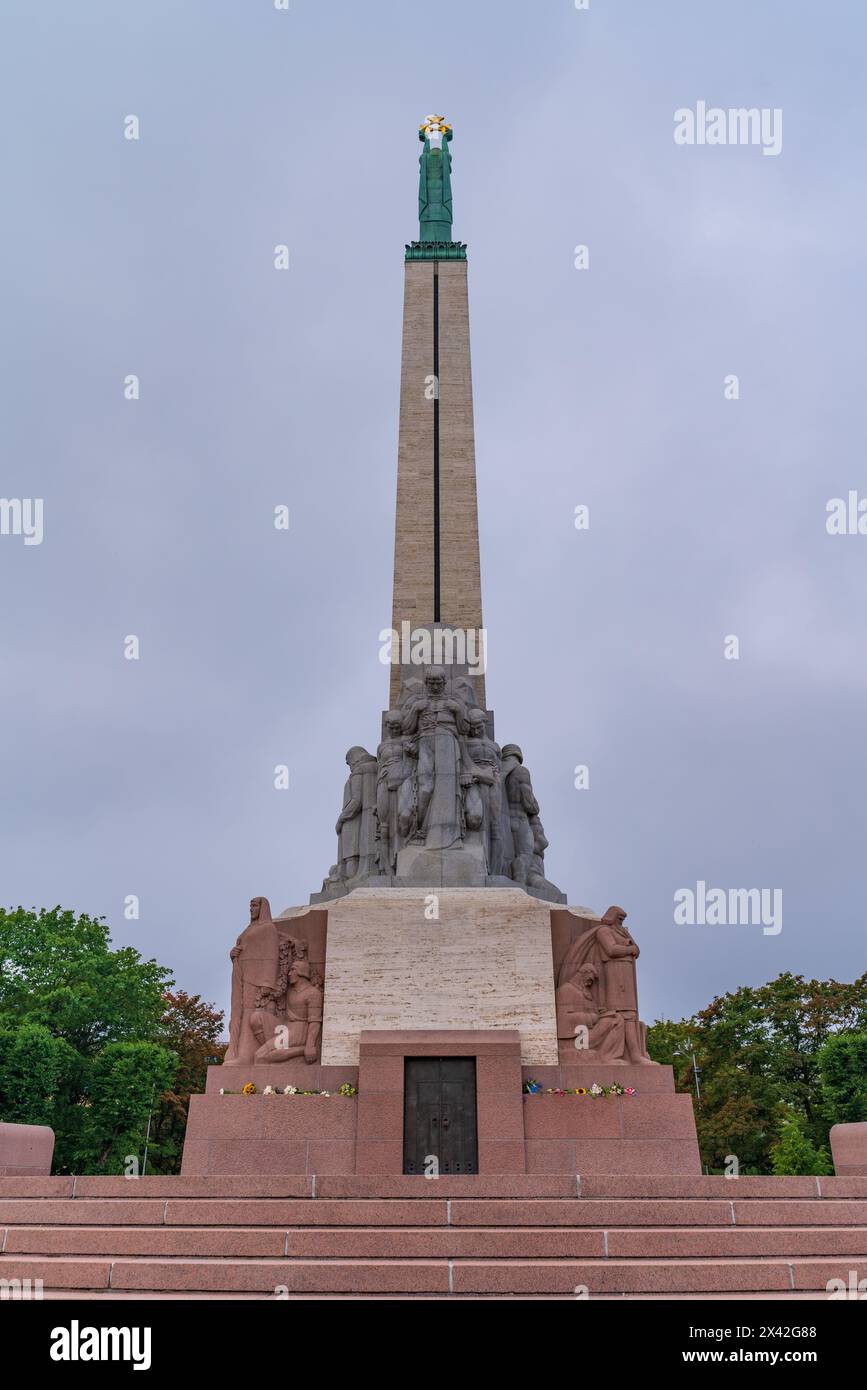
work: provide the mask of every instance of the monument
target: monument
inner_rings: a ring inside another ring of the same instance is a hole
[[[207,1095],[192,1100],[182,1172],[192,1174],[259,1172],[377,1174],[449,1173],[700,1172],[690,1097],[675,1094],[671,1069],[651,1062],[639,1013],[636,968],[639,950],[619,907],[600,915],[573,905],[545,873],[546,836],[537,789],[518,742],[499,744],[486,694],[465,243],[453,240],[452,126],[433,114],[419,128],[418,239],[406,244],[390,675],[387,703],[374,732],[366,715],[367,744],[349,747],[334,863],[308,904],[272,916],[267,898],[252,899],[249,920],[233,945],[230,1045],[222,1066],[209,1068]],[[341,1086],[353,1095],[342,1111],[309,1104],[313,1093],[333,1095]],[[545,1091],[572,1098],[557,1110],[547,1108]]]
[[[806,1336],[802,1298],[857,1298],[866,1265],[867,1123],[833,1126],[831,1141],[838,1176],[751,1176],[732,1152],[723,1175],[702,1175],[690,1094],[675,1094],[672,1069],[650,1061],[639,1006],[640,952],[659,950],[640,915],[636,934],[622,906],[598,913],[567,902],[544,862],[559,829],[546,812],[545,772],[533,763],[531,731],[552,702],[539,668],[524,728],[497,729],[486,689],[477,518],[465,244],[453,240],[452,127],[434,114],[419,129],[418,238],[406,246],[390,681],[381,712],[359,709],[330,751],[325,775],[336,813],[334,862],[308,901],[273,915],[269,898],[255,892],[247,910],[227,913],[223,954],[231,971],[231,1024],[225,1061],[208,1069],[205,1094],[191,1097],[181,1176],[144,1169],[152,1131],[132,1133],[122,1175],[50,1173],[54,1136],[48,1127],[0,1123],[0,1299],[125,1299],[125,1310],[93,1319],[126,1322],[130,1299],[455,1298],[556,1298],[584,1306],[584,1340],[607,1336],[598,1300],[742,1297],[798,1301],[782,1320]],[[736,1151],[740,1106],[735,1094],[729,1117]],[[633,1315],[613,1302],[618,1333]]]

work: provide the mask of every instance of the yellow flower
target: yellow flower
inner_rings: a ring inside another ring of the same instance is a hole
[[[243,1086],[242,1094],[246,1095],[250,1095],[256,1093],[256,1088],[255,1083],[249,1082]]]

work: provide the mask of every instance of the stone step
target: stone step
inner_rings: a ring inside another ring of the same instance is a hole
[[[681,1177],[659,1176],[627,1177],[591,1175],[579,1177],[580,1195],[584,1197],[603,1197],[623,1200],[656,1198],[691,1199],[713,1198],[738,1200],[749,1199],[797,1199],[828,1198],[867,1199],[867,1178],[746,1176],[735,1179],[717,1175]]]
[[[39,1225],[160,1227],[165,1226],[186,1227],[191,1226],[228,1227],[321,1225],[337,1227],[371,1226],[448,1225],[448,1201],[327,1200],[217,1199],[143,1200],[139,1202],[96,1198],[69,1200],[0,1200],[0,1228],[30,1224]]]
[[[449,1225],[495,1226],[502,1225],[543,1225],[620,1227],[703,1226],[867,1226],[867,1202],[839,1200],[794,1201],[790,1200],[733,1202],[693,1200],[675,1201],[664,1199],[618,1201],[592,1198],[573,1202],[536,1200],[526,1201],[453,1200],[448,1205]]]
[[[867,1200],[867,1177],[745,1177],[730,1179],[718,1176],[649,1176],[633,1177],[563,1174],[555,1175],[517,1174],[444,1177],[432,1180],[417,1176],[326,1175],[307,1177],[293,1175],[192,1177],[186,1176],[149,1176],[132,1180],[121,1177],[0,1177],[0,1198],[105,1198],[133,1200],[186,1197],[195,1198],[392,1198],[428,1200],[435,1197],[521,1198],[602,1197],[621,1200],[718,1198],[723,1200],[841,1198]]]
[[[66,1301],[131,1301],[136,1303],[148,1300],[175,1301],[275,1301],[272,1293],[169,1291],[77,1290],[72,1296],[68,1290],[44,1288],[43,1300]],[[519,1299],[523,1301],[575,1301],[574,1294],[494,1294],[462,1295],[362,1293],[341,1292],[311,1293],[293,1292],[287,1296],[292,1301],[349,1301],[431,1301],[445,1297],[455,1301],[498,1301]],[[704,1292],[701,1302],[730,1300],[787,1302],[794,1301],[826,1301],[826,1290],[797,1291],[789,1290],[778,1292]],[[593,1301],[694,1301],[694,1294],[621,1293],[596,1295]]]
[[[610,1200],[602,1198],[562,1199],[343,1199],[199,1198],[126,1200],[90,1198],[60,1199],[0,1199],[0,1227],[28,1225],[161,1226],[480,1226],[654,1227],[665,1226],[867,1226],[867,1201],[852,1199],[795,1199],[727,1201],[715,1199],[646,1199]]]
[[[586,1288],[589,1294],[692,1293],[823,1291],[831,1278],[848,1279],[853,1258],[799,1257],[791,1260],[767,1258],[719,1260],[709,1259],[634,1260],[598,1259],[298,1259],[107,1259],[61,1256],[50,1259],[23,1256],[3,1258],[3,1276],[7,1279],[41,1279],[53,1290],[103,1289],[159,1292],[306,1293],[478,1295],[491,1294],[573,1294]]]
[[[813,1226],[751,1226],[716,1228],[687,1227],[677,1228],[610,1229],[605,1231],[608,1258],[680,1258],[703,1257],[721,1259],[768,1256],[788,1257],[803,1256],[849,1256],[864,1262],[867,1275],[867,1262],[861,1252],[867,1251],[867,1227]]]
[[[143,1178],[104,1177],[0,1178],[0,1199],[9,1198],[106,1198],[136,1200],[174,1197],[209,1198],[298,1198],[327,1197],[429,1199],[433,1197],[478,1196],[493,1198],[563,1198],[579,1196],[579,1181],[575,1174],[538,1175],[522,1174],[445,1176],[435,1180],[417,1176],[399,1175],[385,1178],[358,1176],[335,1177],[273,1176],[147,1176]]]
[[[69,1289],[44,1287],[41,1295],[42,1301],[86,1301],[90,1302],[113,1301],[128,1301],[137,1303],[145,1300],[171,1301],[251,1301],[274,1300],[273,1294],[235,1292],[171,1291],[132,1291],[105,1289],[76,1289],[73,1294]],[[309,1297],[325,1299],[332,1295],[322,1294]],[[302,1299],[305,1295],[292,1295]],[[353,1295],[344,1295],[349,1299]]]
[[[196,1177],[0,1179],[0,1279],[40,1279],[51,1298],[206,1298],[574,1299],[579,1285],[600,1298],[825,1298],[827,1280],[867,1272],[867,1178],[642,1177],[517,1174],[428,1180],[419,1177],[329,1176]]]
[[[570,1261],[499,1260],[452,1262],[452,1287],[455,1294],[503,1293],[524,1294],[528,1293],[565,1294],[585,1286],[591,1296],[607,1293],[651,1293],[704,1295],[708,1293],[754,1293],[783,1294],[791,1290],[800,1291],[816,1290],[826,1297],[827,1282],[833,1278],[846,1281],[853,1266],[853,1256],[839,1258],[809,1257],[782,1260],[769,1258],[717,1260],[705,1259]]]
[[[280,1257],[287,1253],[288,1228],[270,1227],[237,1228],[213,1227],[200,1228],[153,1226],[134,1227],[114,1226],[35,1226],[9,1227],[5,1233],[0,1229],[0,1249],[4,1256],[23,1254],[110,1256],[177,1256],[221,1258],[254,1257]],[[0,1278],[5,1267],[4,1260],[0,1258]]]
[[[320,1227],[255,1228],[226,1227],[101,1227],[23,1226],[0,1232],[0,1248],[7,1257],[14,1255],[212,1258],[365,1258],[369,1259],[482,1258],[706,1258],[826,1256],[850,1255],[867,1265],[867,1227],[714,1227],[615,1229],[544,1227]]]

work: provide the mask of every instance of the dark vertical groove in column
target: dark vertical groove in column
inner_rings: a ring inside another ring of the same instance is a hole
[[[441,622],[440,603],[440,420],[439,381],[439,307],[438,262],[434,261],[433,266],[433,373],[435,379],[433,441],[434,456],[433,463],[434,507],[434,622]]]

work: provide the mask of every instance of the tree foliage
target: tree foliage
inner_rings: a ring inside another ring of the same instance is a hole
[[[796,1115],[804,1138],[817,1153],[826,1145],[829,1126],[838,1118],[831,1086],[824,1082],[820,1062],[830,1041],[864,1031],[867,1024],[867,973],[851,984],[812,980],[786,972],[759,988],[746,986],[717,998],[692,1018],[656,1022],[648,1031],[648,1048],[653,1059],[674,1065],[677,1089],[694,1091],[692,1053],[700,1071],[701,1098],[696,1105],[696,1120],[703,1162],[711,1171],[722,1171],[729,1154],[737,1156],[741,1172],[767,1173],[773,1170],[772,1149],[781,1142],[785,1125]]]
[[[76,1053],[64,1039],[56,1037],[43,1025],[27,1023],[16,1029],[4,1028],[0,1033],[0,1117],[8,1122],[52,1126],[57,1098],[61,1092],[66,1079],[76,1074],[78,1058]]]
[[[168,1049],[150,1042],[120,1042],[108,1044],[94,1059],[89,1072],[84,1108],[86,1113],[81,1135],[81,1157],[84,1164],[95,1159],[97,1171],[120,1172],[130,1169],[138,1175],[143,1165],[143,1149],[148,1118],[162,1093],[172,1084],[178,1060]]]
[[[59,908],[28,911],[20,907],[10,913],[0,909],[0,1019],[6,1024],[40,1023],[84,1056],[92,1056],[109,1042],[147,1039],[153,1036],[163,1012],[162,995],[171,982],[171,972],[151,960],[144,960],[132,946],[111,950],[108,926],[102,921]]]
[[[817,1057],[821,1081],[824,1112],[830,1124],[861,1122],[867,1121],[867,1032],[834,1033],[823,1045]]]
[[[834,1173],[829,1151],[825,1146],[817,1147],[805,1135],[803,1117],[793,1112],[782,1124],[779,1139],[771,1146],[770,1153],[771,1168],[775,1175],[825,1175]]]
[[[163,1045],[172,1049],[178,1059],[177,1073],[172,1087],[161,1095],[152,1130],[152,1141],[149,1146],[148,1171],[169,1173],[179,1171],[191,1094],[204,1092],[208,1063],[222,1060],[227,1045],[220,1042],[223,1029],[224,1014],[197,996],[182,991],[165,993],[164,1012],[160,1025],[160,1037]]]
[[[101,920],[58,908],[28,911],[22,908],[0,912],[0,1119],[50,1125],[55,1131],[55,1172],[122,1173],[133,1158],[141,1167],[149,1118],[151,1123],[148,1167],[168,1172],[179,1169],[189,1093],[203,1088],[207,1055],[221,1056],[219,1041],[223,1015],[198,997],[172,991],[172,972],[130,947],[112,948],[108,926]]]

